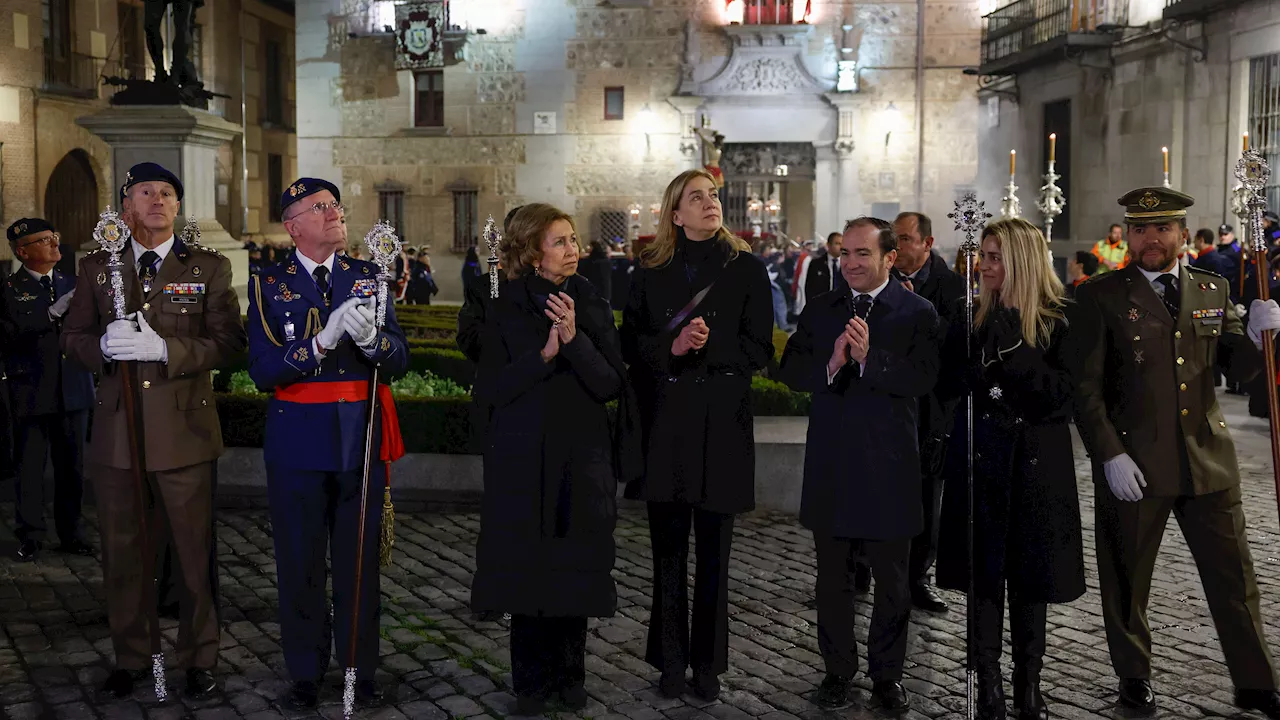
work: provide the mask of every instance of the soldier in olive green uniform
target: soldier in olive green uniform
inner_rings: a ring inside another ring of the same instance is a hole
[[[1259,372],[1261,331],[1280,327],[1280,309],[1274,301],[1254,301],[1246,330],[1228,297],[1227,283],[1221,276],[1193,267],[1179,267],[1176,254],[1186,239],[1185,216],[1193,198],[1165,188],[1140,188],[1118,200],[1125,208],[1131,264],[1078,286],[1072,332],[1080,363],[1076,424],[1094,467],[1098,569],[1107,638],[1123,704],[1141,710],[1155,710],[1155,698],[1150,685],[1151,635],[1146,613],[1153,569],[1169,515],[1174,513],[1196,562],[1236,691],[1236,705],[1280,719],[1280,697],[1259,611],[1259,592],[1247,542],[1235,449],[1215,395],[1213,376],[1216,363],[1241,381]]]

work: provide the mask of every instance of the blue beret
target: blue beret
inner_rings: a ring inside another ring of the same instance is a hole
[[[182,183],[173,173],[156,163],[145,162],[134,165],[127,173],[121,187],[121,203],[123,203],[123,198],[134,185],[144,182],[157,181],[167,182],[174,188],[179,202],[183,199],[184,191]]]
[[[12,243],[26,236],[45,231],[54,231],[54,227],[46,220],[42,218],[20,218],[8,227],[7,232],[7,239]]]
[[[327,189],[337,202],[341,202],[340,190],[332,183],[326,180],[315,178],[300,178],[294,182],[282,193],[280,207],[282,212],[292,204],[308,196]]]

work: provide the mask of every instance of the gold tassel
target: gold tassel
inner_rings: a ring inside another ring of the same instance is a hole
[[[381,567],[390,567],[392,551],[395,540],[394,524],[395,518],[394,506],[391,499],[391,493],[389,483],[384,490],[384,503],[382,509],[380,544],[380,561]]]

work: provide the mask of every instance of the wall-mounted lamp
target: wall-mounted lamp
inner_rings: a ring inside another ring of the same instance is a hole
[[[903,124],[903,120],[901,111],[897,109],[894,103],[890,102],[887,108],[879,113],[878,123],[884,134],[884,144],[887,152],[892,132],[900,128]]]
[[[642,108],[637,115],[637,121],[642,132],[644,133],[646,142],[646,154],[651,153],[651,133],[655,130],[656,122],[656,116],[647,102]]]

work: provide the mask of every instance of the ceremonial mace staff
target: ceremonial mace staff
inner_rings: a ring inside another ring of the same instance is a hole
[[[355,690],[357,674],[357,652],[363,577],[363,559],[369,489],[376,451],[373,444],[375,424],[378,414],[378,392],[379,364],[375,363],[369,373],[367,409],[364,444],[364,458],[358,521],[350,638],[344,679],[343,706],[344,717],[349,720],[355,712]],[[401,243],[393,226],[380,219],[365,237],[365,244],[369,249],[374,262],[378,266],[375,322],[378,330],[385,326],[388,298],[388,283],[393,277],[391,268],[400,251]],[[384,566],[389,557],[392,538],[384,526],[381,536],[380,553]],[[389,484],[384,493],[384,521],[393,521],[393,511],[389,513],[390,505]],[[388,432],[384,426],[382,432]]]
[[[139,504],[138,529],[142,539],[142,566],[144,577],[151,582],[152,594],[143,600],[148,619],[154,689],[157,700],[163,703],[167,698],[164,655],[161,646],[161,635],[158,612],[158,584],[155,574],[155,555],[151,536],[149,532],[144,434],[134,387],[135,363],[128,361],[117,361],[121,382],[130,465],[135,482]],[[129,228],[109,206],[102,212],[92,236],[108,254],[107,265],[110,277],[113,314],[116,320],[126,319],[126,299],[122,272],[124,264],[122,254],[133,236]]]
[[[1269,301],[1268,243],[1262,224],[1267,205],[1265,189],[1270,176],[1270,168],[1262,155],[1255,150],[1246,150],[1236,165],[1235,174],[1241,185],[1249,194],[1247,200],[1250,239],[1252,243],[1256,265],[1255,273],[1259,300]],[[1264,384],[1267,392],[1274,480],[1277,492],[1277,504],[1280,509],[1280,404],[1276,392],[1276,362],[1273,332],[1268,330],[1263,332],[1261,342],[1266,376]]]
[[[483,236],[490,251],[487,261],[490,281],[490,295],[491,299],[499,298],[499,289],[498,268],[499,258],[497,253],[502,237],[501,232],[496,229],[496,225],[492,215],[489,215],[483,232]]]
[[[970,389],[966,395],[967,504],[968,512],[967,532],[968,578],[966,606],[966,720],[974,720],[976,713],[976,587],[974,552],[974,397]],[[955,211],[947,216],[955,221],[955,229],[965,236],[960,246],[966,261],[965,269],[966,289],[965,297],[966,355],[968,363],[973,360],[974,302],[973,294],[974,266],[978,249],[978,235],[992,214],[985,212],[983,202],[977,201],[975,193],[966,193],[961,200],[955,202]]]

